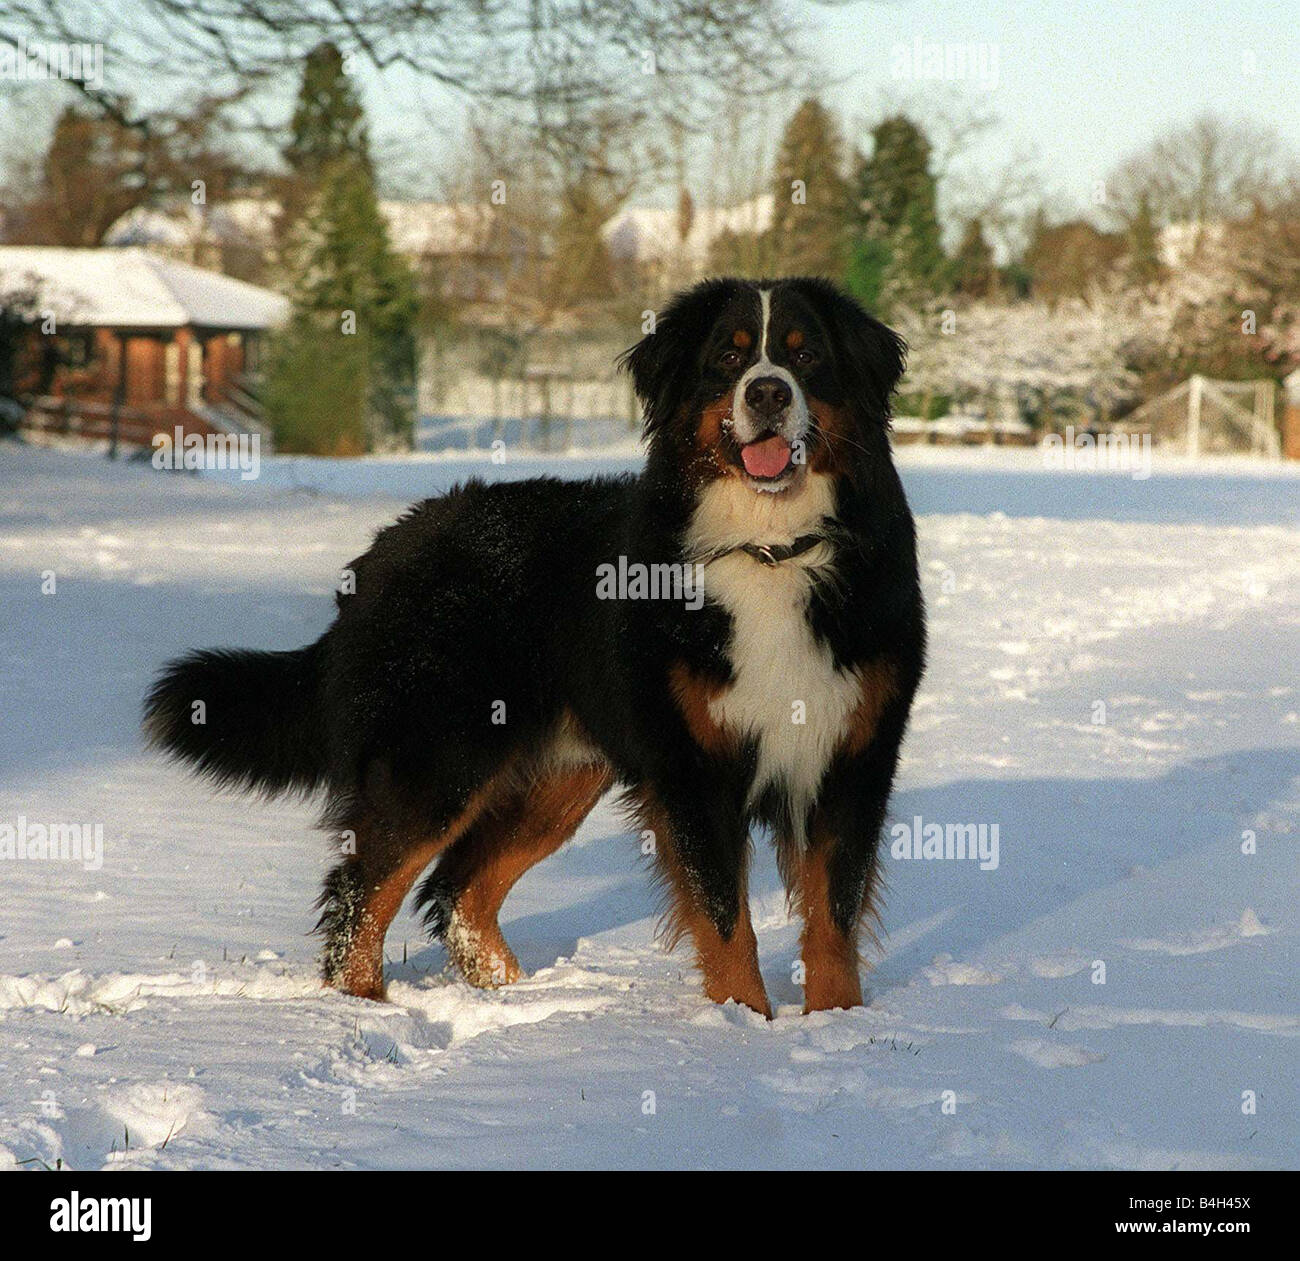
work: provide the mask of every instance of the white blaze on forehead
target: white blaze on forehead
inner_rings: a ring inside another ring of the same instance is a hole
[[[775,377],[790,387],[793,402],[782,414],[777,430],[793,443],[806,436],[809,426],[809,415],[806,399],[798,382],[790,371],[773,363],[767,354],[772,314],[772,289],[761,287],[758,291],[760,332],[758,358],[742,375],[734,388],[732,412],[736,437],[743,444],[754,439],[771,424],[766,420],[761,422],[753,416],[745,399],[745,393],[750,383],[758,378]]]
[[[769,363],[767,355],[767,346],[771,315],[771,289],[760,288],[759,292],[760,308],[760,345],[759,356],[760,364]]]

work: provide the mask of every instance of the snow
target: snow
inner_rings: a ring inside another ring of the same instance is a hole
[[[287,300],[273,291],[135,247],[88,249],[62,247],[0,246],[0,293],[24,293],[33,285],[39,293],[40,310],[51,309],[67,324],[118,327],[175,327],[195,325],[229,329],[263,329],[284,321],[290,308]]]
[[[0,819],[103,825],[103,863],[0,861],[0,1164],[136,1167],[1296,1167],[1300,1028],[1300,676],[1300,478],[1295,467],[1159,461],[1150,479],[1045,469],[1036,452],[903,450],[899,459],[918,518],[933,645],[888,826],[997,825],[997,862],[887,857],[888,891],[864,1009],[802,1017],[793,971],[798,942],[767,846],[757,847],[751,906],[777,1020],[704,1001],[684,950],[668,956],[652,943],[657,903],[634,837],[607,798],[566,849],[531,872],[507,901],[502,923],[529,977],[503,991],[479,992],[444,974],[444,959],[404,911],[388,940],[391,1003],[379,1006],[320,989],[311,905],[329,858],[307,805],[216,796],[139,748],[139,698],[158,663],[194,644],[299,645],[325,628],[336,574],[407,501],[462,479],[633,467],[636,457],[327,461],[268,457],[257,483],[182,474],[0,444]]]

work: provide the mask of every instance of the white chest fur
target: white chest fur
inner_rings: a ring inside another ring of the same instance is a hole
[[[837,669],[828,646],[815,638],[808,620],[808,604],[815,573],[831,562],[831,548],[824,544],[777,566],[766,566],[744,553],[732,553],[709,562],[704,574],[704,596],[727,610],[733,625],[728,651],[734,682],[710,703],[711,715],[720,726],[757,741],[758,763],[750,800],[770,783],[785,789],[798,824],[814,799],[831,758],[845,736],[862,691],[857,673]],[[811,531],[834,510],[829,481],[810,475],[795,496],[760,495],[733,481],[722,481],[704,491],[688,532],[689,543],[704,550],[746,542],[787,543]]]

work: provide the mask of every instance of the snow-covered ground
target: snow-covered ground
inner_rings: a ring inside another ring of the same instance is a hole
[[[0,860],[0,1163],[146,1167],[729,1166],[1226,1168],[1300,1166],[1300,476],[1254,465],[1157,467],[1153,478],[1045,471],[1034,453],[904,451],[904,475],[919,517],[933,646],[892,811],[896,823],[997,825],[998,864],[889,858],[882,939],[865,1009],[803,1017],[791,971],[797,945],[770,855],[760,847],[752,892],[764,972],[780,1013],[774,1022],[702,999],[685,953],[665,955],[651,942],[656,895],[612,802],[600,806],[571,845],[528,875],[507,903],[502,922],[531,978],[504,992],[477,992],[443,974],[444,958],[404,913],[389,936],[391,1004],[377,1006],[319,988],[311,906],[328,856],[308,807],[217,796],[139,748],[139,698],[161,661],[192,645],[298,646],[326,627],[336,573],[403,504],[474,472],[486,477],[630,466],[635,460],[265,462],[259,482],[188,477],[0,443],[0,822],[102,824],[103,864]]]

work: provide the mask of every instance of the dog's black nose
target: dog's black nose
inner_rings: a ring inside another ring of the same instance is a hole
[[[788,383],[776,377],[759,377],[750,382],[746,388],[744,397],[746,405],[754,412],[763,415],[772,415],[789,406],[792,400],[792,393]]]

